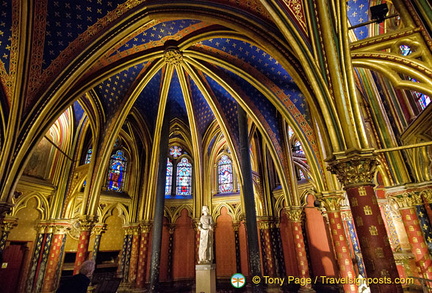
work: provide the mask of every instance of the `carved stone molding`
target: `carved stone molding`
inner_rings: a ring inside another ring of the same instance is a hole
[[[373,184],[372,182],[378,163],[375,157],[371,156],[367,157],[359,156],[352,156],[345,158],[336,160],[330,163],[329,164],[328,170],[337,176],[338,180],[343,184],[345,188]]]
[[[393,202],[400,208],[410,208],[415,206],[416,205],[423,205],[422,200],[420,195],[416,193],[402,193],[404,194],[392,196],[390,197]]]
[[[141,233],[149,233],[151,229],[152,225],[153,224],[149,221],[144,221],[140,223],[140,224]]]
[[[174,65],[177,65],[181,63],[183,59],[182,53],[180,52],[178,48],[172,47],[170,47],[165,50],[164,57],[166,63]]]
[[[291,222],[302,222],[304,218],[304,211],[302,207],[292,207],[286,209],[286,213],[288,217]]]

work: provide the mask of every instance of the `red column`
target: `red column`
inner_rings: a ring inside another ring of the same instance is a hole
[[[303,223],[304,215],[302,207],[292,207],[286,211],[288,216],[290,220],[291,226],[293,231],[297,262],[301,280],[309,280],[310,276],[307,255],[303,233]],[[312,288],[311,282],[308,282],[308,284],[304,284],[300,289],[299,292],[315,292]]]
[[[137,268],[136,287],[140,289],[143,289],[145,285],[145,279],[146,273],[145,271],[146,269],[148,249],[149,235],[151,224],[147,223],[142,223],[141,226],[141,234],[139,244],[139,251]]]
[[[139,242],[140,238],[139,231],[139,226],[137,225],[132,227],[131,226],[132,232],[132,244],[130,260],[129,276],[128,280],[130,284],[134,284],[137,277],[138,261],[139,255],[138,251],[139,247]]]
[[[414,207],[415,204],[422,204],[421,199],[410,195],[407,193],[402,195],[393,197],[394,202],[398,204],[404,226],[407,233],[408,238],[411,248],[412,253],[414,257],[416,264],[425,279],[432,279],[432,260],[422,231],[416,211]]]
[[[349,244],[346,238],[342,217],[340,210],[340,204],[343,198],[342,195],[327,195],[320,198],[324,205],[329,219],[329,223],[332,235],[332,239],[339,268],[340,277],[346,281],[343,286],[344,288],[344,292],[358,292],[356,284],[354,282],[356,277],[350,253]]]
[[[80,268],[82,263],[87,259],[90,236],[92,228],[93,228],[94,222],[86,218],[87,219],[80,219],[80,231],[81,229],[78,245],[75,261],[74,266],[74,275],[79,273]]]
[[[51,292],[55,291],[57,283],[57,272],[59,263],[61,260],[61,256],[62,248],[64,244],[65,235],[69,225],[68,223],[55,223],[52,228],[54,233],[47,262],[47,267],[46,267],[44,279],[42,287],[42,292]]]
[[[375,173],[377,162],[374,156],[369,153],[353,152],[346,155],[341,155],[341,159],[330,162],[330,170],[337,175],[338,179],[343,185],[348,197],[358,236],[368,278],[379,281],[379,283],[370,283],[371,292],[388,293],[402,292],[402,286],[393,282],[399,277],[394,258],[390,245],[385,226],[374,190],[372,181]]]

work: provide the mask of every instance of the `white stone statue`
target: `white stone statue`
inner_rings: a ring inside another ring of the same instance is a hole
[[[212,217],[209,213],[208,206],[202,206],[202,215],[199,222],[198,227],[200,234],[200,239],[198,255],[198,264],[211,264],[213,261],[213,233],[214,223]]]

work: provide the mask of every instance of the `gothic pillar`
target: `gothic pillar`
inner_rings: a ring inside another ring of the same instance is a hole
[[[238,119],[239,139],[240,167],[243,180],[242,185],[242,191],[246,221],[247,241],[248,245],[249,267],[251,276],[261,275],[261,263],[260,256],[258,231],[257,226],[256,211],[253,184],[251,163],[250,160],[250,152],[248,136],[248,129],[247,116],[245,112],[241,107],[238,107]],[[254,291],[260,291],[260,285],[253,286]]]
[[[275,258],[275,265],[276,275],[280,277],[282,277],[286,276],[285,266],[285,262],[284,258],[282,241],[281,237],[280,228],[280,222],[276,221],[273,226],[272,226],[270,231],[271,233],[271,246],[273,250],[273,254]]]
[[[240,273],[242,272],[241,267],[241,263],[240,244],[239,231],[240,223],[238,222],[233,222],[233,227],[235,239],[235,246],[236,264],[236,272]]]
[[[173,256],[174,248],[173,250],[174,240],[175,224],[172,224],[168,225],[169,238],[168,243],[168,268],[167,277],[169,281],[172,281],[173,277],[172,273],[173,267]]]
[[[375,158],[368,154],[355,153],[330,163],[329,169],[336,174],[339,180],[343,185],[344,189],[346,190],[359,239],[368,278],[376,278],[386,284],[370,284],[371,292],[402,292],[402,285],[395,284],[394,280],[399,277],[394,258],[390,245],[385,226],[374,190],[372,181],[375,171],[377,162]]]
[[[122,282],[127,283],[129,282],[129,273],[131,257],[132,250],[133,232],[134,234],[133,227],[134,226],[127,226],[129,227],[125,227],[125,243],[124,250],[122,256],[123,265],[122,268],[122,274],[123,278]]]
[[[38,225],[37,228],[38,233],[37,234],[35,244],[35,248],[32,257],[26,283],[26,292],[34,292],[33,288],[35,284],[35,279],[39,269],[41,254],[43,250],[45,241],[45,227],[41,225]]]
[[[304,239],[303,228],[304,213],[302,207],[292,207],[288,209],[287,208],[286,212],[290,221],[294,236],[294,242],[299,273],[302,280],[310,279],[309,265],[307,255],[306,248],[306,244]],[[300,288],[299,292],[315,292],[312,288],[312,284],[308,283],[310,284],[306,284]]]
[[[165,114],[160,132],[160,138],[159,142],[154,142],[160,145],[155,149],[159,150],[158,154],[160,163],[157,168],[157,183],[155,195],[154,214],[152,241],[152,247],[150,271],[150,279],[149,292],[158,292],[159,275],[162,239],[163,223],[165,200],[166,170],[166,158],[169,139],[170,105],[166,104]],[[173,52],[173,58],[179,57],[181,60],[181,55],[178,51],[172,52],[167,51],[166,58],[170,58]],[[173,70],[173,67],[169,67],[168,71]],[[176,62],[174,58],[174,63]]]
[[[37,251],[39,252],[37,256],[35,254],[36,263],[34,276],[33,283],[33,292],[39,292],[41,291],[45,273],[48,261],[49,254],[52,242],[53,232],[52,226],[47,223],[41,223],[39,227],[42,235],[42,242],[41,249]]]
[[[353,253],[355,259],[356,267],[355,267],[358,271],[358,272],[357,276],[359,273],[362,277],[366,277],[366,273],[363,258],[361,251],[357,234],[352,218],[352,215],[350,210],[344,210],[341,214],[343,220],[345,224],[346,230],[347,228],[349,238],[351,242]]]
[[[341,202],[343,199],[343,195],[333,192],[320,198],[326,210],[328,216],[330,228],[332,236],[333,245],[335,250],[339,269],[340,277],[347,280],[353,280],[357,277],[355,273],[350,254],[349,245],[345,235],[344,226],[340,209]],[[358,292],[356,283],[349,282],[343,285],[344,292]]]
[[[140,234],[139,232],[140,228],[138,224],[136,225],[131,226],[132,234],[131,245],[130,262],[128,276],[128,282],[133,286],[135,283],[137,275],[137,270],[139,254],[139,246]]]
[[[148,253],[148,245],[149,237],[151,226],[151,224],[147,222],[144,222],[140,224],[141,231],[139,252],[137,269],[136,286],[139,289],[143,289],[145,284],[146,270],[147,259]]]
[[[70,227],[70,224],[67,222],[56,222],[51,224],[51,229],[53,230],[52,245],[51,245],[47,261],[46,269],[42,287],[42,292],[52,292],[56,289],[59,279],[62,265],[61,261],[64,250],[64,246],[66,239],[66,235],[67,231]]]
[[[94,225],[94,222],[93,217],[89,216],[84,216],[79,220],[80,228],[80,234],[76,256],[74,266],[74,275],[79,273],[80,268],[82,263],[87,259],[88,255],[88,249],[90,237],[91,232]]]
[[[93,230],[95,234],[95,239],[93,247],[92,258],[95,262],[95,264],[97,260],[97,256],[99,251],[100,243],[102,235],[106,230],[106,224],[100,223],[99,223],[94,226]]]
[[[415,208],[415,205],[422,204],[421,199],[414,194],[405,193],[405,194],[394,196],[392,198],[399,208],[411,248],[416,264],[425,279],[432,279],[432,260],[427,247]]]
[[[273,224],[271,219],[265,218],[261,218],[258,223],[259,227],[261,245],[262,257],[264,271],[264,275],[271,276],[276,276],[275,266],[274,263],[275,259],[273,253],[271,239],[271,234],[270,229]]]
[[[10,232],[13,228],[13,227],[17,226],[18,222],[17,223],[18,219],[16,218],[8,217],[4,217],[0,222],[1,233],[0,244],[0,252],[2,252],[5,248],[8,237]]]

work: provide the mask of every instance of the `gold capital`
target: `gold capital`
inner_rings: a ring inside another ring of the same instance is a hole
[[[345,158],[336,160],[330,163],[329,164],[328,170],[337,176],[338,180],[343,184],[345,188],[357,186],[368,185],[372,184],[372,182],[375,172],[378,163],[375,157],[371,156],[366,157],[358,155],[353,155]]]

